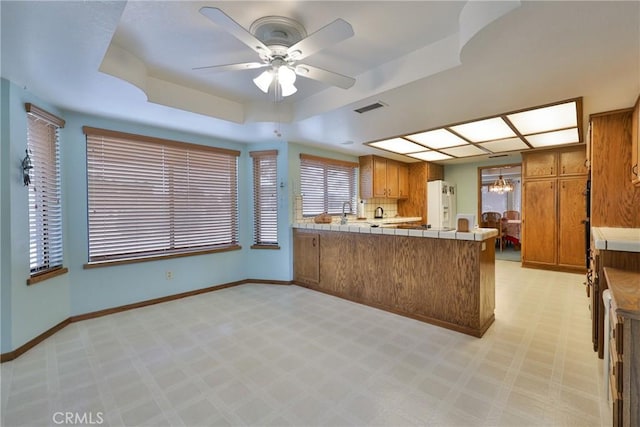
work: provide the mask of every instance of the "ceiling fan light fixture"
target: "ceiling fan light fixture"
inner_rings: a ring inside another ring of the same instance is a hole
[[[253,81],[257,87],[265,93],[267,93],[271,84],[273,80],[274,74],[272,70],[266,70],[257,77],[253,79]]]
[[[293,86],[296,80],[296,75],[294,71],[290,68],[286,66],[281,66],[278,70],[278,81],[281,86]]]
[[[280,85],[281,89],[281,94],[284,98],[285,97],[289,96],[297,92],[297,88],[292,84],[282,84]]]

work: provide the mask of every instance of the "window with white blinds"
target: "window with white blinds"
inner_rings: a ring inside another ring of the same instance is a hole
[[[238,248],[238,183],[237,159],[240,152],[100,129],[83,127],[87,142],[88,219],[89,237],[89,263],[147,259],[162,256],[177,256],[212,251]]]
[[[26,282],[30,284],[36,282],[35,278],[44,276],[57,270],[63,270],[63,244],[60,171],[59,128],[64,127],[65,121],[31,104],[27,103],[25,107],[27,114],[27,146],[33,168],[28,171],[30,179],[28,200],[30,245],[29,249],[30,267],[30,279]]]
[[[254,243],[253,248],[272,247],[277,247],[278,243],[278,205],[277,182],[277,150],[271,150],[269,151],[255,151],[249,153],[253,160],[254,228]]]
[[[344,212],[354,214],[356,206],[356,178],[358,163],[301,154],[300,159],[300,186],[302,198],[303,215],[308,216],[317,215],[325,212],[329,214],[341,214],[344,202],[351,202]]]

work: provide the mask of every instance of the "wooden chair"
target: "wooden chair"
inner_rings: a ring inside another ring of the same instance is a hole
[[[509,223],[508,220],[521,220],[520,212],[513,210],[508,210],[503,212],[504,232],[504,239],[507,243],[511,243],[515,246],[518,246],[520,243],[520,237],[521,223]]]
[[[481,216],[481,227],[486,228],[494,228],[498,230],[498,235],[496,238],[498,244],[499,242],[500,251],[504,250],[503,249],[503,240],[504,224],[502,220],[502,215],[498,212],[484,212]]]

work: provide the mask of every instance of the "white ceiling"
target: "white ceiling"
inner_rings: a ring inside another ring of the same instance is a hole
[[[431,1],[212,1],[208,2],[131,1],[127,2],[79,1],[0,1],[1,24],[1,76],[25,88],[41,98],[61,108],[245,142],[284,140],[324,147],[356,155],[375,153],[407,161],[411,159],[363,146],[364,142],[406,134],[583,96],[583,116],[585,125],[589,114],[632,106],[640,91],[640,1],[435,2]],[[308,64],[356,78],[356,85],[346,90],[298,77],[298,93],[276,104],[250,81],[263,70],[249,70],[215,73],[191,70],[196,67],[258,60],[254,52],[197,11],[204,6],[218,7],[248,30],[252,22],[263,16],[278,15],[293,18],[302,23],[310,34],[340,17],[351,24],[356,35],[304,59]],[[378,101],[387,106],[361,115],[352,110]]]

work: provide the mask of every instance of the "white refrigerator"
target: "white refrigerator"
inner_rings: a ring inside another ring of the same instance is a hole
[[[455,221],[456,215],[456,190],[455,185],[441,180],[431,181],[427,183],[427,222],[433,229],[456,229]]]

